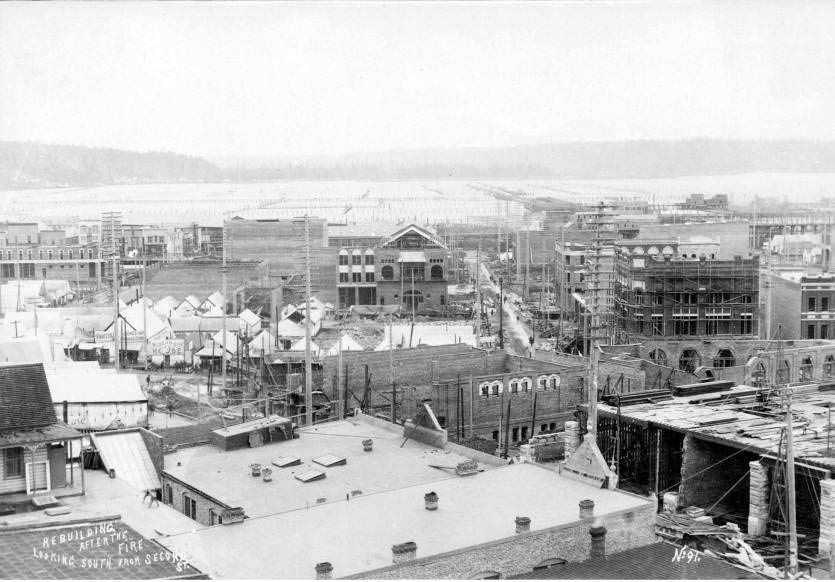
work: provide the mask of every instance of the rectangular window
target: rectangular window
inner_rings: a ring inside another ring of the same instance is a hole
[[[355,265],[361,265],[362,256],[359,254],[355,254],[353,255],[352,256],[352,264]]]
[[[826,312],[830,311],[829,310],[829,296],[825,296],[821,298],[821,311]]]
[[[187,516],[191,518],[196,520],[196,500],[192,498],[187,494],[183,494],[183,513]]]
[[[571,265],[571,256],[567,255],[565,257],[565,264],[567,265]]]
[[[808,300],[808,312],[812,312],[816,311],[816,298],[814,297],[809,297]]]
[[[366,254],[365,257],[365,264],[368,265],[374,265],[374,255],[372,254]]]
[[[809,339],[815,339],[815,325],[811,324],[807,326],[807,333],[806,338]]]
[[[3,449],[4,465],[4,476],[6,479],[24,476],[23,475],[23,449],[19,447]]]
[[[348,273],[343,272],[339,274],[339,281],[343,283],[348,282],[349,280]]]
[[[512,430],[512,442],[515,442],[519,440],[519,428],[515,426]]]
[[[829,339],[828,336],[828,325],[826,324],[822,324],[820,330],[820,338],[823,339]]]
[[[15,278],[15,266],[12,264],[7,264],[3,263],[5,264],[0,265],[0,272],[2,272],[2,278]]]
[[[753,334],[753,315],[741,315],[741,334]]]
[[[356,283],[361,283],[362,281],[362,273],[358,272],[353,272],[352,275],[352,281]]]
[[[364,275],[366,275],[366,282],[370,282],[368,283],[374,282],[375,278],[375,276],[374,272],[368,272]]]
[[[339,265],[348,265],[349,261],[348,260],[348,255],[346,254],[340,254],[339,257]]]

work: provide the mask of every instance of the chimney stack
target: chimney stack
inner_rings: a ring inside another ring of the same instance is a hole
[[[315,567],[316,575],[316,580],[328,580],[332,579],[332,575],[333,567],[330,562],[324,562],[320,563],[317,563]]]
[[[589,530],[591,538],[590,558],[592,560],[605,558],[605,540],[607,529],[602,525],[594,525]]]
[[[593,518],[594,514],[594,501],[589,499],[584,499],[579,502],[579,519],[589,519]]]
[[[416,542],[409,542],[398,544],[392,546],[393,562],[395,564],[401,564],[415,559],[417,547]]]
[[[426,493],[424,497],[425,501],[425,509],[432,511],[437,510],[438,506],[438,501],[439,497],[433,490],[432,492]]]
[[[366,439],[362,441],[362,443],[364,452],[371,452],[373,449],[373,439]]]
[[[530,527],[531,519],[527,517],[518,516],[515,518],[516,534],[526,533],[530,531]]]

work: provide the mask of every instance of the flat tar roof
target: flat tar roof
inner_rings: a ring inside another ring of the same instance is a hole
[[[418,559],[515,536],[515,516],[530,516],[532,531],[578,522],[578,501],[591,498],[595,503],[595,515],[603,517],[613,512],[634,510],[652,502],[634,495],[597,488],[556,474],[553,470],[530,464],[515,464],[465,477],[451,477],[421,484],[309,507],[285,513],[250,519],[238,524],[209,526],[159,539],[160,543],[178,552],[199,569],[214,578],[262,579],[266,578],[313,579],[316,562],[332,562],[334,579],[392,565],[392,545],[410,541],[416,542]],[[425,510],[423,495],[431,490],[439,495],[439,508],[434,512]],[[385,463],[394,462],[395,455],[385,455]]]
[[[428,466],[432,464],[452,467],[468,458],[409,439],[401,449],[404,439],[399,424],[396,430],[356,419],[320,424],[300,430],[298,439],[268,443],[261,447],[224,451],[210,445],[184,449],[165,456],[164,472],[231,507],[243,507],[248,517],[253,517],[317,505],[318,500],[323,498],[330,502],[344,501],[346,496],[357,490],[367,494],[434,481],[447,476],[450,472]],[[312,460],[330,453],[347,459],[346,465],[325,467]],[[272,482],[264,482],[262,478],[251,476],[250,465],[256,463],[272,469]],[[310,470],[324,471],[326,479],[303,483],[294,477]],[[300,457],[302,464],[283,468],[273,465],[272,461],[288,456]],[[369,438],[373,440],[373,452],[364,452],[362,441]],[[493,469],[482,464],[483,469]]]

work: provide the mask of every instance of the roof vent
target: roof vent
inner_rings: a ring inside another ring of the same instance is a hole
[[[426,510],[432,511],[437,510],[438,506],[438,502],[439,496],[433,491],[425,494],[424,496],[425,502],[425,506]]]

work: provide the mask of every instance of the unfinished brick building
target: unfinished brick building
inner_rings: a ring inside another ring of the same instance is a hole
[[[702,366],[717,367],[730,367],[738,364],[733,342],[758,338],[759,272],[759,258],[737,256],[730,260],[712,260],[703,255],[697,258],[684,258],[637,256],[618,251],[615,260],[614,303],[617,341],[621,343],[641,343],[641,356],[661,365],[676,367],[692,373]]]
[[[423,401],[430,400],[440,423],[448,431],[450,440],[461,441],[476,437],[503,443],[520,444],[535,434],[562,430],[565,420],[571,420],[578,404],[585,400],[585,366],[542,361],[508,355],[503,352],[488,352],[462,344],[444,346],[365,352],[343,352],[342,391],[347,410],[358,407],[364,410],[400,420],[413,417]],[[324,392],[333,400],[338,400],[338,357],[324,357]],[[509,402],[510,406],[509,422],[507,414]]]

